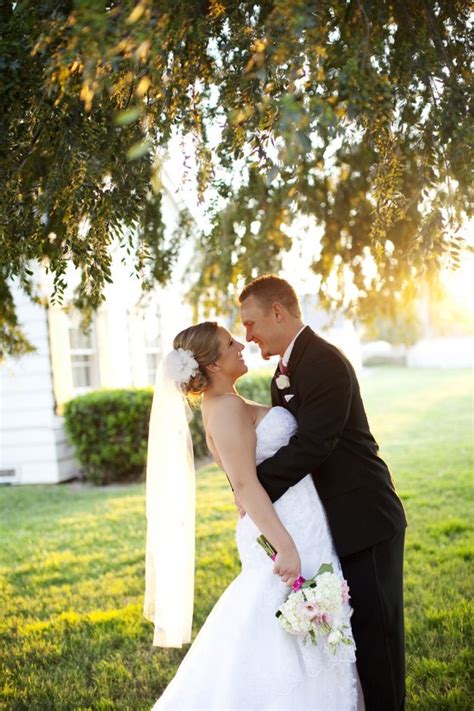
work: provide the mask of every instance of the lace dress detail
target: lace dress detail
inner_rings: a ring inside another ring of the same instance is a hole
[[[355,662],[355,647],[342,645],[334,655],[325,645],[313,645],[285,632],[274,614],[287,597],[289,589],[273,571],[273,564],[256,540],[260,532],[247,514],[237,522],[236,541],[243,570],[227,588],[212,610],[180,666],[176,675],[152,709],[211,710],[250,710],[360,711],[364,708]],[[329,530],[325,514],[311,477],[307,475],[283,495],[274,505],[280,519],[295,541],[302,563],[302,576],[311,577],[323,562],[331,562],[335,572],[342,573]],[[257,426],[256,462],[260,463],[286,444],[297,428],[295,418],[284,407],[273,407]],[[350,628],[351,607],[346,603],[345,615]]]

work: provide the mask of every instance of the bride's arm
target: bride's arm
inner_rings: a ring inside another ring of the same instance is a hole
[[[214,405],[214,413],[208,422],[208,429],[217,450],[218,455],[233,487],[235,496],[258,528],[278,552],[274,565],[274,572],[280,576],[282,581],[292,585],[301,573],[301,562],[294,541],[280,520],[267,493],[257,478],[255,458],[256,440],[255,428],[245,404],[241,399],[231,396]]]

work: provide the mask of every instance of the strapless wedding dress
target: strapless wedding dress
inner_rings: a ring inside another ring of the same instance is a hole
[[[262,710],[273,711],[362,711],[363,703],[355,662],[355,646],[341,645],[335,654],[322,644],[316,646],[284,631],[274,613],[286,599],[290,590],[273,571],[273,563],[256,541],[260,531],[246,514],[237,524],[236,540],[243,570],[226,589],[215,605],[183,660],[175,676],[154,706],[153,711],[165,709],[185,711],[235,710],[244,711]],[[274,505],[280,519],[294,540],[302,561],[302,575],[307,578],[312,577],[323,562],[332,563],[334,572],[343,574],[333,545],[325,514],[311,477],[307,476],[289,489]],[[257,440],[256,459],[258,463],[270,457],[289,440],[296,430],[296,422],[292,414],[283,407],[273,407],[261,421],[256,428]]]

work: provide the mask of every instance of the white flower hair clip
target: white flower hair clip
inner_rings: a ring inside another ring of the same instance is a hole
[[[189,381],[191,377],[195,376],[199,371],[199,366],[191,351],[179,348],[171,351],[166,360],[166,371],[170,378],[176,382],[180,387]]]

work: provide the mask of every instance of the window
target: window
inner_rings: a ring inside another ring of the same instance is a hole
[[[99,383],[96,352],[95,337],[95,330],[93,325],[86,334],[80,329],[80,317],[77,315],[70,316],[69,331],[69,343],[73,385],[75,394],[80,394],[89,391],[98,387]]]
[[[145,349],[147,372],[147,382],[153,386],[154,383],[158,364],[162,356],[162,343],[161,314],[160,307],[157,305],[145,311],[144,318]]]

